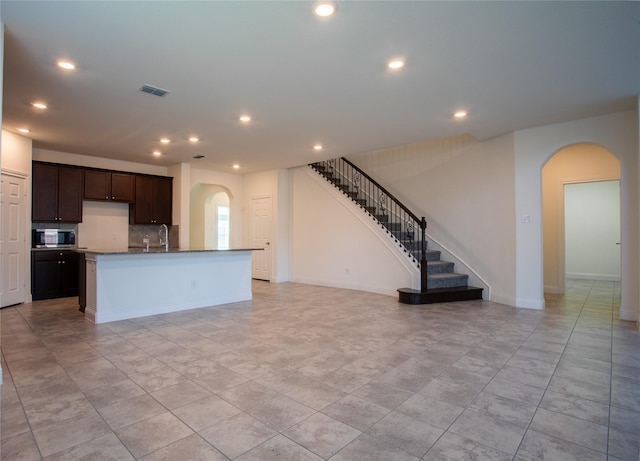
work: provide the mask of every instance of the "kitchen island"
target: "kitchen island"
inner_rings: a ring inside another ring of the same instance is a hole
[[[252,299],[251,284],[251,261],[252,251],[262,249],[254,248],[244,248],[228,250],[184,249],[149,249],[134,248],[121,250],[79,249],[84,254],[86,263],[86,300],[85,317],[95,323],[101,323],[243,301]]]

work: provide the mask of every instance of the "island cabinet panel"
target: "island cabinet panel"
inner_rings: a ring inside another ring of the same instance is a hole
[[[127,203],[132,203],[135,198],[135,175],[133,174],[102,170],[85,169],[84,174],[84,199],[98,201],[115,201]]]
[[[133,204],[130,208],[130,224],[171,224],[172,216],[172,178],[168,177],[136,175],[135,192],[135,200]]]
[[[32,175],[32,222],[53,222],[78,223],[82,221],[83,177],[83,169],[74,167],[33,162]]]
[[[53,298],[77,296],[79,284],[79,254],[68,250],[64,251],[48,250],[46,251],[32,251],[32,296],[33,300],[49,299]]]

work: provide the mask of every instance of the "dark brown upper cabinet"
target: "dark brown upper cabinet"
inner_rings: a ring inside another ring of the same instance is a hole
[[[132,203],[135,199],[135,175],[133,174],[104,170],[84,169],[84,199],[96,201],[114,201],[128,203]]]
[[[134,202],[130,207],[130,224],[164,224],[171,225],[172,217],[172,182],[173,178],[157,176],[137,175],[135,179],[135,198]]]
[[[41,222],[78,223],[82,221],[83,176],[83,169],[70,166],[33,162],[32,177],[32,222]]]

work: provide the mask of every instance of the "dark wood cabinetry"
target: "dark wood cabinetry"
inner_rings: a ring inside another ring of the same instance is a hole
[[[135,195],[135,199],[130,208],[130,224],[164,224],[171,225],[172,215],[172,177],[167,177],[140,175],[136,176]]]
[[[48,222],[77,223],[82,221],[83,175],[83,169],[71,166],[57,165],[34,162],[32,174],[32,222]]]
[[[79,283],[80,255],[74,251],[68,250],[45,250],[45,251],[32,251],[32,296],[33,300],[37,300],[64,297],[78,296]]]
[[[41,162],[33,162],[32,213],[32,221],[46,223],[82,223],[82,200],[130,202],[130,224],[164,224],[171,225],[172,215],[173,178],[169,177],[138,174]]]
[[[98,201],[115,201],[129,203],[133,202],[135,198],[135,175],[133,174],[104,170],[84,169],[84,199]]]

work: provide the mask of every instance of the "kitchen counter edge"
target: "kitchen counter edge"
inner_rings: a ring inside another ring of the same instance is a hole
[[[249,251],[264,250],[264,248],[243,248],[221,249],[192,249],[170,248],[166,250],[163,248],[150,248],[148,251],[144,248],[131,248],[119,250],[93,249],[91,248],[79,248],[74,251],[87,254],[104,255],[125,255],[166,254],[204,253],[221,253],[230,252]]]

